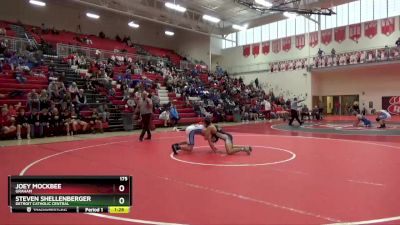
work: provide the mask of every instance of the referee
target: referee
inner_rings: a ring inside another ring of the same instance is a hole
[[[298,98],[293,98],[295,99],[291,102],[291,117],[289,121],[289,126],[292,126],[292,122],[293,122],[295,118],[301,126],[303,124],[302,120],[301,122],[298,116],[298,107],[299,109],[298,103],[305,101],[303,100],[305,99],[301,100],[296,99]]]
[[[152,100],[148,97],[148,93],[145,91],[143,91],[141,98],[138,104],[138,108],[140,112],[140,119],[142,123],[142,131],[139,140],[142,141],[146,132],[147,132],[147,136],[146,140],[151,140],[151,133],[150,129],[152,116],[152,111],[153,107]]]

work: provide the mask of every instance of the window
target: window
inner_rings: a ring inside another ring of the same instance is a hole
[[[223,40],[224,44],[225,44],[224,48],[228,48],[235,47],[233,42],[225,40]]]
[[[254,34],[253,33],[254,29],[252,27],[251,29],[247,29],[246,32],[246,44],[250,44],[254,43],[253,36]]]
[[[348,9],[348,4],[345,4],[337,6],[337,26],[339,27],[348,25],[348,18],[349,14]]]
[[[230,33],[232,34],[228,34],[225,38],[225,39],[222,40],[222,48],[227,48],[236,47],[236,33]]]
[[[280,38],[286,37],[286,20],[280,20],[282,21],[278,21],[278,33],[277,37]]]
[[[374,9],[373,5],[374,0],[361,0],[361,22],[372,21],[374,17]]]
[[[400,1],[398,0],[388,0],[388,17],[391,17],[400,15]]]
[[[298,35],[306,33],[305,27],[305,23],[306,19],[302,16],[298,16],[295,21],[296,25],[296,35]]]
[[[246,44],[246,30],[242,30],[244,31],[241,31],[237,33],[238,35],[238,46],[241,46]]]
[[[320,22],[321,30],[325,30],[326,28],[326,16],[322,15],[320,17],[321,21]]]
[[[267,25],[263,25],[262,28],[262,41],[266,41],[270,40],[269,34],[270,34],[269,28],[270,30],[270,26],[268,23]]]
[[[261,42],[261,26],[257,27],[255,27],[254,30],[254,43],[258,43]]]
[[[374,20],[385,18],[387,18],[387,0],[374,0]]]
[[[353,24],[360,23],[361,17],[360,1],[356,1],[354,2],[350,2],[349,5],[349,24]]]
[[[332,14],[331,16],[327,16],[325,17],[326,29],[328,29],[335,28],[337,24],[337,18],[336,14]],[[337,12],[336,6],[331,9],[335,12]]]
[[[272,23],[270,25],[270,40],[273,40],[278,38],[278,23],[276,22]]]
[[[286,21],[287,25],[287,36],[294,36],[296,32],[296,19],[289,19]]]
[[[311,15],[311,17],[309,18],[313,19],[313,20],[307,19],[306,23],[307,27],[307,32],[314,32],[318,30],[318,26],[316,22],[314,22],[319,20],[318,19],[317,15]],[[314,19],[315,21],[313,21]]]

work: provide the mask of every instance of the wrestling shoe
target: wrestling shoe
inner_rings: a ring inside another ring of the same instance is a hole
[[[175,156],[176,155],[178,154],[179,146],[178,144],[174,144],[170,147],[172,147],[172,150]]]
[[[250,155],[252,151],[252,147],[250,146],[244,151],[249,155]]]

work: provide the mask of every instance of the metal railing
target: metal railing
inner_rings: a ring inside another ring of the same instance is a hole
[[[99,49],[85,47],[58,43],[57,46],[57,55],[60,57],[65,57],[71,54],[73,54],[77,53],[81,55],[83,55],[89,58],[96,59],[106,60],[112,57],[113,56],[121,56],[125,58],[130,58],[133,60],[143,60],[147,62],[148,61],[165,61],[163,62],[169,61],[165,58],[145,55],[134,54],[125,52],[115,51],[111,51]]]
[[[13,51],[17,52],[21,50],[25,50],[27,46],[31,45],[30,44],[29,40],[21,38],[5,36],[0,36],[0,40],[7,40],[8,47]]]
[[[135,54],[122,52],[115,52],[106,50],[84,47],[80,46],[70,45],[59,43],[57,43],[56,47],[57,57],[66,57],[72,54],[78,53],[92,59],[97,59],[106,60],[114,56],[122,56],[126,58],[130,58],[133,60],[142,60],[146,62],[150,61],[151,62],[155,62],[162,61],[167,63],[168,59],[160,57],[157,57],[146,55]],[[31,40],[28,38],[25,39],[21,38],[5,36],[0,36],[0,40],[7,40],[8,45],[11,50],[17,52],[21,50],[25,50],[27,46],[32,44]],[[194,69],[196,65],[189,61],[185,60],[181,60],[179,65],[181,70],[185,69],[190,70]]]
[[[400,47],[392,46],[379,46],[379,47],[341,52],[333,54],[319,55],[307,57],[302,57],[279,60],[263,63],[234,66],[228,68],[228,72],[231,74],[242,74],[254,72],[277,72],[294,70],[299,69],[313,69],[342,66],[382,62],[400,60]],[[296,66],[297,61],[301,61],[301,66]]]

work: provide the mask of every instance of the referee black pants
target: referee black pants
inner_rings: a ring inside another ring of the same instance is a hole
[[[149,114],[145,114],[141,115],[142,119],[142,131],[140,136],[140,140],[143,140],[145,133],[147,133],[147,138],[150,139],[151,139],[151,133],[150,129],[151,121],[152,114],[150,112]]]
[[[295,120],[293,119],[296,119],[300,125],[302,123],[299,118],[298,115],[298,111],[293,109],[291,109],[291,117],[289,121],[289,125],[291,126],[293,121]]]

